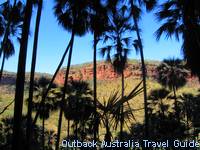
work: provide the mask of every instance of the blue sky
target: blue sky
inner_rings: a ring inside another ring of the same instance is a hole
[[[58,23],[53,13],[53,1],[44,0],[44,3],[40,27],[37,61],[36,70],[38,72],[53,73],[55,70],[69,41],[70,34],[65,31]],[[141,34],[143,42],[144,50],[144,55],[146,59],[157,60],[163,60],[164,58],[175,57],[182,57],[181,52],[181,41],[178,42],[173,39],[169,39],[167,40],[163,37],[157,42],[153,34],[159,26],[160,24],[154,20],[155,18],[152,13],[150,14],[143,14],[140,23],[140,27],[142,30]],[[83,37],[76,37],[75,40],[73,53],[72,60],[72,64],[80,64],[86,62],[91,62],[93,54],[92,45],[92,34],[88,34]],[[32,21],[31,26],[31,30],[29,38],[28,53],[27,58],[26,71],[30,72],[33,39],[34,35],[34,24],[36,12],[34,8]],[[18,58],[19,50],[19,44],[15,43],[15,48],[16,50],[15,55],[10,58],[5,64],[5,70],[15,72],[17,71]],[[128,57],[131,59],[140,59],[139,55],[136,55],[134,48]],[[97,60],[103,60],[99,55]],[[67,62],[66,60],[63,65],[66,66]]]

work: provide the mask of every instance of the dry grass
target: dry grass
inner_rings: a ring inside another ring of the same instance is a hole
[[[97,91],[98,99],[101,102],[107,99],[113,91],[119,90],[119,94],[120,93],[121,83],[120,79],[115,79],[117,80],[109,81],[98,81]],[[134,109],[140,109],[142,110],[134,111],[133,113],[136,120],[133,123],[133,124],[137,122],[142,123],[144,118],[143,101],[143,94],[141,94],[136,97],[130,101],[131,107]],[[13,100],[14,96],[14,88],[15,87],[3,85],[5,86],[0,86],[0,92],[1,90],[0,97],[0,111],[9,103]],[[56,133],[57,129],[58,117],[58,112],[52,112],[50,118],[45,122],[45,126],[47,129],[54,130]],[[126,79],[125,80],[125,93],[127,93],[131,91],[141,80],[132,78],[128,78]],[[184,87],[178,91],[178,94],[185,93],[191,93],[196,94],[199,88],[199,86],[194,86],[189,84]],[[151,90],[156,89],[161,87],[161,86],[153,80],[149,79],[147,82],[147,84],[148,94]],[[12,117],[13,115],[13,111],[14,105],[11,105],[1,116],[0,114],[0,118],[8,117]],[[63,117],[62,131],[62,135],[60,136],[64,137],[66,136],[67,128],[67,120]],[[104,130],[102,126],[100,130],[100,135],[104,135],[105,130]],[[25,102],[24,105],[23,113],[26,114],[27,108]],[[41,125],[41,120],[40,119],[37,123]],[[113,131],[112,132],[115,136],[117,132]],[[25,92],[25,98],[27,98],[27,92]],[[90,80],[89,82],[92,89],[92,85]]]

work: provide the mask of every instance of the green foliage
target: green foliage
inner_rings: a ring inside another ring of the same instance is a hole
[[[176,90],[181,87],[185,85],[187,81],[186,79],[188,75],[188,72],[185,67],[182,60],[178,59],[165,59],[157,68],[158,75],[157,76],[157,81],[162,85],[169,88],[171,90],[175,88],[175,90]]]
[[[200,38],[199,33],[200,35],[200,31],[199,16],[200,18],[199,1],[197,0],[188,1],[186,0],[174,0],[172,1],[164,1],[159,5],[159,9],[156,14],[157,18],[157,20],[162,22],[162,24],[155,33],[157,39],[159,40],[161,36],[161,35],[165,34],[167,39],[168,38],[174,36],[178,41],[180,37],[183,39],[182,48],[183,55],[187,65],[191,70],[192,74],[196,75],[200,78],[200,70],[198,64],[195,62],[198,62],[200,54],[198,50],[200,47],[199,42]]]
[[[13,55],[15,51],[14,49],[14,45],[12,42],[11,37],[14,37],[18,39],[19,41],[20,37],[20,34],[22,26],[22,22],[24,13],[24,4],[21,2],[20,1],[14,6],[8,1],[7,1],[0,6],[0,21],[1,19],[0,26],[0,37],[4,35],[3,40],[1,43],[0,50],[0,56],[1,58],[1,54],[4,53],[6,58],[8,58]]]
[[[94,113],[94,108],[92,100],[92,91],[91,91],[88,83],[81,81],[72,81],[68,86],[69,92],[65,102],[63,105],[65,117],[68,119],[78,121],[90,119],[89,118],[92,113]]]
[[[33,110],[35,111],[39,111],[39,106],[45,93],[50,82],[50,80],[48,78],[44,77],[40,77],[35,83],[34,88],[33,105]],[[53,84],[51,89],[47,96],[45,101],[42,107],[42,110],[40,110],[40,118],[44,118],[43,117],[46,119],[49,118],[50,112],[50,111],[54,111],[54,110],[58,109],[59,102],[60,102],[54,95],[54,93],[53,93],[57,85]]]
[[[132,29],[131,25],[128,20],[129,20],[128,16],[126,16],[124,12],[123,7],[120,8],[115,11],[111,11],[108,30],[104,33],[102,40],[103,44],[107,45],[103,47],[100,50],[101,55],[104,57],[106,57],[106,61],[110,62],[113,66],[115,71],[120,74],[121,74],[126,67],[128,56],[131,50],[130,47],[133,41],[132,42],[132,37],[128,36],[127,37],[127,33],[131,33]]]
[[[11,148],[12,139],[12,135],[13,131],[12,132],[13,124],[13,118],[5,118],[1,120],[0,125],[0,149],[3,150],[10,150]],[[41,140],[42,132],[42,127],[38,126],[35,126],[33,130],[34,130],[33,132],[31,146],[31,150],[42,150],[42,144]],[[49,130],[45,130],[45,149],[48,150],[53,150],[53,145],[55,141],[55,135],[54,131]],[[23,121],[21,129],[23,134],[24,135],[19,135],[21,136],[24,143],[26,142],[25,129],[26,131],[26,121],[25,117],[23,117]]]
[[[132,113],[133,110],[131,109],[129,105],[125,105],[126,103],[130,101],[142,92],[143,88],[140,87],[140,86],[142,82],[140,82],[137,86],[132,89],[128,94],[123,97],[119,96],[118,91],[116,92],[111,93],[111,94],[108,99],[103,101],[103,103],[100,102],[99,101],[97,106],[99,111],[99,119],[102,123],[106,129],[106,132],[104,140],[109,141],[111,141],[112,136],[111,129],[112,127],[115,131],[116,130],[120,121],[121,113],[120,108],[121,110],[121,106],[124,106],[124,111],[122,112],[125,120],[125,124],[128,125],[128,122],[132,122],[133,118],[134,120],[135,118]]]

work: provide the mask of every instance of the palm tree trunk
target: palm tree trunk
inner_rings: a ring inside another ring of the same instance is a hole
[[[97,53],[96,55],[97,51],[97,37],[95,33],[94,34],[94,47],[93,62],[93,90],[94,104],[95,110],[94,117],[95,121],[94,128],[94,141],[97,141],[98,127],[97,112],[97,77],[96,73],[97,75],[96,71],[97,63],[96,57]]]
[[[58,125],[57,138],[56,145],[56,149],[54,150],[59,150],[60,135],[61,131],[62,120],[63,112],[63,108],[62,106],[65,99],[65,94],[67,89],[68,79],[69,72],[71,63],[72,52],[73,48],[74,38],[75,33],[74,35],[74,31],[72,31],[72,40],[69,53],[67,68],[65,77],[65,81],[64,86],[63,93],[61,101],[61,106],[60,111]]]
[[[172,88],[174,94],[174,98],[175,104],[174,102],[175,108],[175,114],[178,121],[180,122],[180,120],[178,108],[177,98],[176,93],[176,89],[174,85]]]
[[[1,84],[1,80],[3,75],[3,71],[5,60],[5,51],[3,54],[3,58],[0,72],[0,82]]]
[[[165,115],[163,107],[164,106],[163,101],[163,99],[161,99],[161,106],[162,116],[163,118],[161,119],[164,119]]]
[[[148,111],[147,108],[148,110],[147,106],[148,108],[147,99],[147,92],[146,79],[146,75],[147,77],[146,72],[146,66],[144,60],[143,49],[141,45],[140,51],[142,66],[142,71],[143,85],[144,101],[145,117],[145,136],[148,137],[149,135],[149,131],[148,129],[149,121]],[[138,38],[139,36],[139,31],[137,31],[138,35]],[[139,40],[140,42],[138,43],[141,43],[141,40],[139,37],[140,40]]]
[[[123,138],[123,131],[124,121],[124,117],[123,110],[124,112],[123,107],[123,103],[120,110],[121,114],[120,121],[120,139],[122,142]],[[121,78],[121,83],[122,84],[121,87],[122,85],[121,93],[122,91],[121,96],[123,99],[124,95],[124,71],[122,71]]]
[[[111,142],[111,134],[109,126],[109,122],[107,118],[106,118],[105,122],[106,128],[106,133],[104,139],[106,142]],[[108,148],[107,147],[107,149],[108,149]]]
[[[32,126],[34,126],[36,124],[39,114],[40,111],[42,106],[42,102],[44,102],[47,95],[49,91],[50,90],[53,83],[56,77],[56,76],[60,69],[64,61],[68,51],[71,45],[72,41],[72,37],[73,39],[72,35],[69,43],[64,53],[58,66],[49,84],[42,100],[39,106],[39,108],[37,112],[33,121]]]
[[[189,137],[189,110],[191,109],[188,108],[188,104],[190,104],[187,99],[186,97],[185,102],[185,106],[186,120],[186,124],[187,130],[188,132],[187,133]]]
[[[29,150],[30,148],[31,142],[30,138],[32,133],[31,132],[32,116],[32,105],[33,95],[34,83],[35,69],[36,63],[37,51],[38,39],[40,23],[42,10],[43,0],[39,0],[38,4],[38,8],[36,21],[35,30],[34,40],[33,49],[32,57],[31,72],[30,78],[29,93],[28,104],[27,121],[26,137],[27,139],[27,148],[25,149]]]
[[[44,103],[43,105],[43,109],[42,114],[43,112],[42,123],[42,149],[45,150],[45,124],[44,113],[45,109],[44,108]]]
[[[21,149],[22,149],[22,145],[23,141],[22,140],[22,136],[23,134],[21,130],[22,116],[23,103],[24,93],[25,72],[26,61],[27,51],[28,39],[30,24],[32,12],[32,0],[27,0],[25,11],[24,24],[23,22],[22,36],[20,45],[20,49],[18,63],[18,67],[16,83],[15,99],[14,110],[14,118],[13,131],[13,135],[12,150]]]
[[[67,126],[68,124],[67,131],[67,139],[69,139],[70,133],[70,120],[68,118],[68,121]]]
[[[145,122],[144,120],[145,124],[145,137],[148,138],[149,134],[149,128],[148,130],[149,126],[148,127],[149,123],[149,119],[147,107],[148,103],[147,105],[147,94],[146,79],[146,68],[144,60],[143,48],[142,43],[140,36],[138,24],[137,19],[133,14],[133,19],[136,31],[137,37],[138,40],[140,53],[142,66],[142,71],[143,85],[144,101],[144,106],[145,116],[144,114]],[[131,0],[131,5],[133,11],[133,1]]]
[[[76,139],[74,140],[78,140],[78,121],[76,119],[75,126],[75,137]]]

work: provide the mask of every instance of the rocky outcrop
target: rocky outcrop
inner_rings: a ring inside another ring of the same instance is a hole
[[[88,64],[81,67],[79,66],[72,66],[71,70],[70,71],[69,77],[72,77],[74,81],[75,80],[92,80],[93,76],[93,68],[92,64]],[[120,77],[120,75],[116,73],[111,65],[107,63],[101,62],[100,61],[97,65],[97,80],[114,80]],[[141,64],[139,63],[128,63],[124,73],[125,78],[133,77],[134,78],[140,78],[141,76]],[[149,78],[154,77],[156,73],[155,68],[157,67],[158,63],[147,63],[147,73]],[[64,83],[65,75],[65,69],[62,69],[58,74],[56,77],[55,82],[58,84],[62,84]]]

